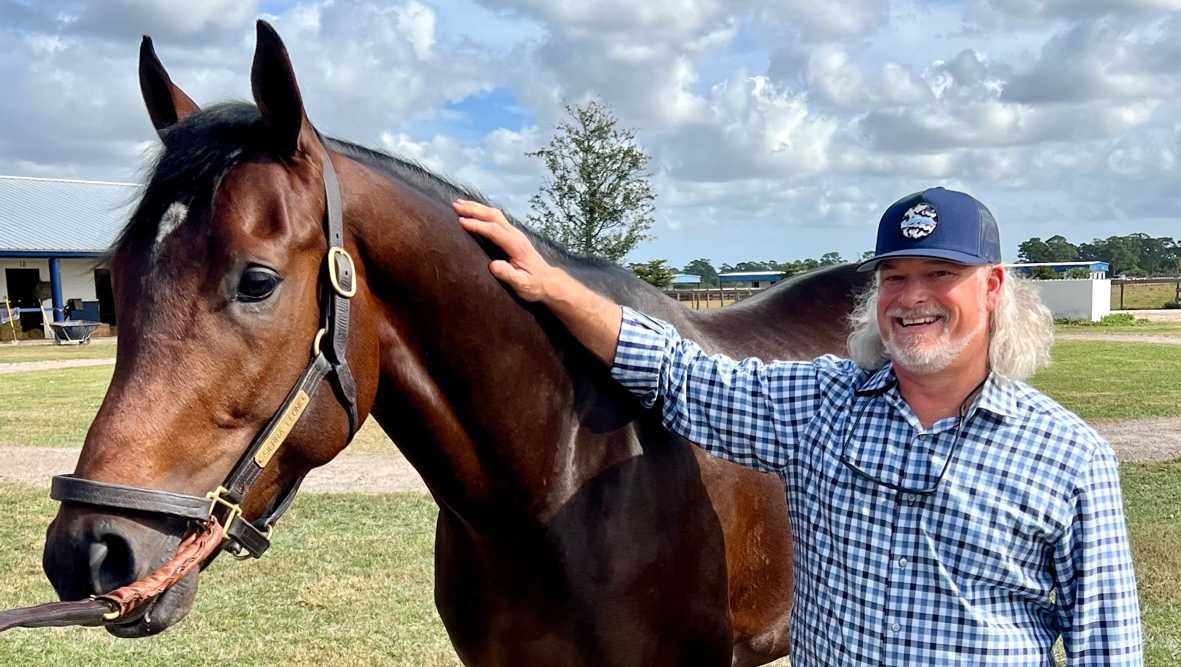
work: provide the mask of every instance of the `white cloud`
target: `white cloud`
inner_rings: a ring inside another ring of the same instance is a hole
[[[428,7],[415,0],[403,6],[395,8],[398,28],[402,34],[411,44],[415,53],[420,60],[425,60],[431,57],[435,41],[435,30],[436,18],[434,12]]]
[[[912,0],[850,0],[822,3],[800,0],[677,0],[577,2],[566,0],[308,0],[289,6],[266,5],[292,56],[309,114],[320,129],[334,135],[401,154],[479,189],[522,216],[543,175],[538,161],[524,155],[547,141],[564,105],[596,97],[609,104],[651,155],[658,205],[656,256],[717,254],[718,261],[745,260],[743,247],[779,248],[767,254],[783,258],[837,249],[853,255],[868,247],[878,213],[899,195],[936,184],[965,187],[1044,237],[1063,221],[1145,217],[1143,225],[1181,207],[1175,192],[1181,137],[1177,62],[1181,60],[1180,0],[975,0],[967,6]],[[64,5],[0,4],[0,36],[11,47],[1,52],[0,172],[127,179],[140,167],[143,147],[154,142],[134,77],[139,34],[149,32],[174,80],[201,103],[250,97],[249,71],[258,2],[201,2],[179,13],[162,0],[72,0]],[[834,236],[835,226],[857,231]]]

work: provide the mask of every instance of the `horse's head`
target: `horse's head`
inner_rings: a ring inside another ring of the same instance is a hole
[[[198,496],[217,488],[288,399],[317,347],[332,359],[332,333],[319,339],[333,291],[325,261],[329,246],[326,233],[325,148],[308,121],[287,52],[272,28],[260,22],[251,78],[256,107],[240,103],[202,110],[170,80],[145,37],[138,70],[145,102],[164,147],[138,207],[113,250],[112,263],[120,325],[115,375],[88,433],[74,475],[83,480]],[[170,558],[188,522],[174,516],[75,500],[63,504],[48,532],[43,562],[46,573],[63,600],[100,594],[140,578]],[[347,396],[330,371],[329,378],[279,430],[295,426],[279,450],[254,459],[263,463],[257,481],[242,493],[241,507],[247,519],[262,516],[311,468],[327,462],[343,448],[351,434]],[[363,288],[352,301],[351,325],[343,330],[359,391],[356,415],[362,420],[374,396],[376,372],[364,310],[370,297]],[[195,572],[129,621],[109,628],[117,636],[140,636],[158,632],[179,620],[190,608],[196,589]]]

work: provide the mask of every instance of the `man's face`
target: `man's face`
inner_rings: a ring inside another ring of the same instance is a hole
[[[988,348],[988,323],[1004,278],[1002,268],[967,266],[934,259],[904,258],[885,262],[879,268],[878,309],[877,313],[879,330],[887,351],[896,366],[916,374],[931,374],[986,357]]]

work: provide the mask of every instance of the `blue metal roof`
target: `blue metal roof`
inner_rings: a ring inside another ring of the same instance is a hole
[[[768,271],[762,272],[757,271],[753,272],[737,272],[723,273],[718,276],[720,282],[746,282],[777,281],[785,278],[785,273],[778,271]]]
[[[93,257],[105,252],[125,224],[138,197],[138,186],[126,183],[0,176],[0,257],[36,257],[59,256]]]

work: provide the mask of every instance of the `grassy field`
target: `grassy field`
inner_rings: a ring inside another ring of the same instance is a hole
[[[1160,344],[1081,341],[1060,341],[1054,345],[1052,366],[1032,377],[1031,383],[1085,419],[1131,419],[1181,415],[1181,346]]]
[[[1176,301],[1176,283],[1166,284],[1124,285],[1124,299],[1122,308],[1131,310],[1140,309],[1162,309],[1166,303]],[[1111,308],[1120,309],[1120,286],[1114,284],[1111,289]]]
[[[15,373],[0,375],[0,445],[26,445],[68,447],[81,447],[90,423],[99,408],[113,373],[113,366],[101,366]],[[367,420],[350,446],[353,450],[369,451],[387,450],[394,445],[372,420]]]
[[[1130,320],[1128,315],[1117,314],[1106,318],[1101,322],[1079,321],[1059,322],[1055,325],[1057,333],[1072,334],[1126,335],[1143,335],[1176,337],[1181,338],[1181,321],[1152,321],[1141,319]]]
[[[0,665],[163,665],[223,662],[250,665],[285,663],[331,665],[457,665],[431,598],[434,507],[429,498],[416,495],[365,496],[304,494],[277,533],[275,548],[261,561],[238,563],[223,558],[206,573],[194,613],[179,626],[158,637],[136,641],[117,640],[98,629],[15,630],[0,640]],[[1054,366],[1034,377],[1034,384],[1086,418],[1123,419],[1153,416],[1181,416],[1181,345],[1061,341],[1054,347]],[[1146,632],[1147,665],[1181,665],[1181,476],[1180,460],[1167,463],[1120,466]],[[0,375],[0,444],[77,445],[98,405],[112,369],[105,367]],[[39,568],[44,531],[56,508],[41,489],[0,484],[0,501],[8,510],[0,520],[0,608],[33,604],[53,599],[53,593]],[[392,445],[370,422],[354,446],[375,449]],[[1063,326],[1059,329],[1109,333],[1108,328]]]
[[[262,560],[243,563],[222,559],[205,573],[193,613],[181,624],[160,636],[136,641],[116,640],[97,628],[13,630],[0,641],[0,664],[11,666],[87,664],[101,666],[193,664],[197,655],[201,664],[458,665],[433,606],[431,549],[435,508],[428,498],[407,494],[388,496],[301,496],[278,532],[274,549]],[[1181,526],[1181,460],[1165,464],[1123,465],[1121,470],[1145,628],[1148,665],[1164,667],[1181,664]],[[36,604],[54,597],[40,570],[39,557],[45,528],[55,509],[40,490],[0,485],[0,503],[11,509],[0,521],[0,607]],[[356,530],[338,529],[345,522]]]
[[[155,637],[133,641],[117,640],[98,628],[13,630],[0,639],[0,663],[7,667],[53,665],[165,666],[207,664],[262,665],[458,665],[433,604],[433,525],[437,510],[429,498],[415,494],[384,496],[307,495],[299,498],[277,532],[275,545],[265,558],[245,563],[221,557],[204,575],[193,613],[174,629]],[[56,598],[39,567],[44,530],[56,510],[43,491],[0,485],[0,503],[9,509],[0,522],[0,608],[36,604]],[[346,522],[353,530],[339,529]]]
[[[115,358],[115,344],[95,342],[91,344],[82,346],[75,345],[65,346],[34,344],[13,345],[9,344],[0,344],[0,364],[7,363],[54,360]]]
[[[0,445],[80,446],[91,421],[99,407],[113,372],[113,366],[101,366],[6,374],[0,376]]]

